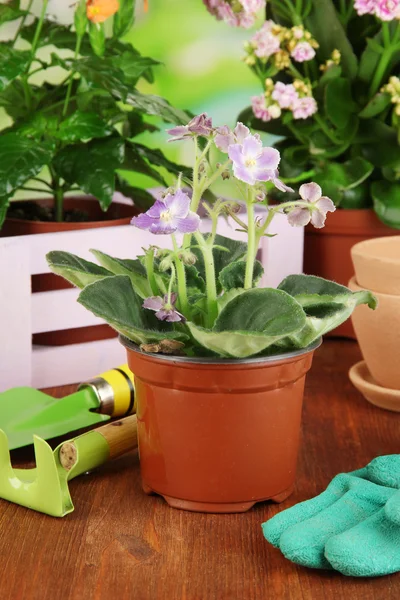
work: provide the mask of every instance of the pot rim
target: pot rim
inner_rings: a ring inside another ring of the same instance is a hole
[[[376,254],[368,254],[368,248],[372,249],[388,243],[397,243],[398,246],[400,242],[400,235],[395,235],[393,236],[386,236],[373,238],[356,243],[351,249],[352,256],[360,257],[370,261],[379,262],[379,264],[386,264],[398,266],[400,259],[392,257],[380,256]]]
[[[400,295],[398,294],[391,294],[384,292],[380,292],[373,289],[369,287],[367,288],[360,285],[357,280],[357,276],[353,275],[351,279],[350,279],[348,283],[348,286],[351,290],[350,286],[354,286],[354,287],[358,288],[358,291],[369,291],[379,297],[379,296],[390,299],[395,299],[400,300]]]
[[[118,339],[122,345],[129,350],[156,360],[177,362],[185,364],[191,364],[195,363],[205,365],[250,364],[273,363],[297,357],[314,351],[322,345],[322,336],[306,348],[271,356],[239,359],[241,358],[224,359],[218,357],[214,358],[189,357],[174,355],[166,355],[154,353],[147,353],[140,350],[139,346],[124,336],[120,334]]]

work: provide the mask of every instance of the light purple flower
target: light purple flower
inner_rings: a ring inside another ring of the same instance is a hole
[[[185,317],[181,313],[176,310],[175,306],[177,298],[177,293],[171,293],[170,302],[167,293],[164,297],[156,296],[150,297],[144,300],[143,305],[142,303],[143,308],[155,311],[157,318],[162,321],[173,322],[185,321]]]
[[[252,135],[248,135],[244,140],[242,144],[234,144],[229,146],[228,154],[233,163],[233,171],[236,178],[253,186],[257,181],[266,181],[275,180],[277,176],[277,170],[280,160],[280,153],[275,148],[263,148],[260,139]]]
[[[294,119],[306,119],[308,118],[318,111],[318,106],[314,98],[310,96],[306,96],[297,99],[292,106],[293,114]]]
[[[190,206],[191,200],[182,190],[178,189],[174,194],[167,194],[162,200],[156,200],[155,204],[146,212],[132,219],[131,224],[139,228],[147,230],[155,234],[171,234],[175,232],[184,233],[193,233],[199,228],[200,219],[198,215],[190,211]]]
[[[288,221],[291,226],[304,226],[311,222],[315,228],[322,228],[325,223],[327,212],[334,212],[336,209],[334,204],[330,198],[323,196],[321,188],[318,184],[312,182],[307,184],[303,184],[299,189],[299,193],[303,202],[309,203],[310,207],[298,207],[291,210],[288,214]]]
[[[268,58],[272,55],[279,51],[280,47],[280,38],[272,33],[272,29],[275,24],[272,20],[267,20],[259,31],[258,30],[251,39],[251,43],[254,48],[254,54],[260,58]]]
[[[248,135],[250,135],[250,129],[244,125],[240,122],[238,122],[233,131],[226,125],[216,128],[216,135],[214,141],[217,148],[223,152],[227,153],[230,145],[237,143],[241,144]]]
[[[212,125],[212,120],[206,113],[202,113],[191,120],[187,125],[183,126],[178,126],[166,131],[173,137],[169,141],[176,141],[197,136],[203,136],[207,137],[211,134],[213,130]]]
[[[308,61],[314,58],[316,53],[313,47],[306,41],[302,41],[298,43],[293,49],[291,53],[292,58],[298,62],[303,62]]]
[[[281,114],[281,110],[278,104],[267,104],[267,99],[264,93],[259,96],[253,96],[251,99],[252,109],[255,117],[265,122],[267,122],[275,118],[279,118]]]
[[[282,82],[277,82],[274,87],[272,94],[272,98],[278,103],[281,109],[291,109],[295,101],[297,101],[299,97],[298,93],[295,88],[293,84],[285,84]]]

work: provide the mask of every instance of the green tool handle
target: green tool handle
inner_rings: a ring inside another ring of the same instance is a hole
[[[110,459],[115,458],[131,450],[136,449],[138,445],[137,432],[137,418],[135,414],[120,420],[108,423],[101,427],[77,437],[62,444],[59,448],[59,458],[61,467],[68,471],[68,480],[93,469],[101,465]]]

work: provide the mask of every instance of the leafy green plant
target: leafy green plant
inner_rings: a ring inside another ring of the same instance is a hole
[[[57,221],[63,221],[65,194],[79,190],[96,197],[105,212],[110,205],[115,190],[135,199],[135,205],[147,208],[153,201],[150,195],[132,184],[132,173],[145,174],[161,185],[166,185],[159,166],[176,175],[183,169],[168,160],[161,151],[148,148],[135,139],[138,134],[157,129],[146,116],[155,116],[174,124],[188,121],[187,113],[173,107],[161,97],[141,93],[136,86],[141,77],[152,83],[157,61],[141,55],[132,45],[119,39],[129,31],[134,21],[135,0],[78,0],[74,16],[74,24],[69,27],[54,23],[47,14],[48,0],[42,0],[40,16],[32,22],[29,2],[27,10],[22,10],[18,0],[0,6],[0,24],[22,19],[13,41],[0,43],[0,103],[13,122],[0,132],[0,226],[5,218],[10,202],[19,190],[40,192],[54,197],[54,216]],[[45,72],[56,66],[61,72],[59,84],[34,83],[36,74]],[[104,23],[114,13],[112,33],[106,36]]]
[[[273,148],[263,148],[260,139],[239,122],[232,132],[227,126],[214,128],[210,118],[203,113],[184,126],[174,127],[169,133],[177,140],[194,140],[195,150],[191,197],[182,189],[179,177],[174,189],[167,190],[148,211],[133,219],[132,224],[155,235],[172,235],[172,249],[162,249],[153,244],[139,257],[133,260],[112,257],[97,250],[92,251],[100,264],[93,263],[66,252],[52,251],[47,256],[50,269],[80,288],[79,302],[147,352],[182,353],[188,356],[214,356],[232,358],[271,355],[307,347],[348,318],[356,306],[363,303],[375,308],[376,300],[368,290],[353,293],[346,287],[313,276],[293,275],[285,279],[277,289],[258,287],[264,268],[255,258],[261,237],[270,235],[269,228],[276,214],[283,212],[292,226],[303,226],[310,221],[317,228],[323,227],[327,213],[336,210],[332,202],[315,182],[301,185],[299,192],[300,198],[267,208],[263,217],[256,217],[256,203],[265,202],[264,182],[269,181],[280,190],[292,193],[278,178],[279,152]],[[203,204],[212,224],[210,233],[205,235],[200,232],[199,205],[209,187],[219,178],[233,176],[247,211],[247,222],[231,202],[219,199],[211,206]],[[218,218],[228,214],[247,235],[247,244],[218,235]],[[228,155],[223,163],[213,164],[213,145]],[[176,234],[183,234],[182,243],[178,243]]]
[[[238,118],[255,129],[280,136],[276,146],[281,152],[281,177],[287,183],[300,183],[310,177],[322,186],[338,207],[347,209],[373,206],[379,218],[389,226],[400,228],[400,83],[398,76],[400,60],[400,26],[397,0],[391,3],[361,0],[270,0],[267,4],[267,21],[246,45],[246,62],[259,79],[264,91],[262,95],[253,98],[251,107]]]

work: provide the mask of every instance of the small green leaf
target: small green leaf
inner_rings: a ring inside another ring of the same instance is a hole
[[[134,171],[145,175],[160,183],[166,188],[167,184],[161,173],[155,169],[153,169],[144,157],[142,153],[138,150],[137,145],[128,142],[125,149],[125,158],[121,170],[126,171]]]
[[[219,280],[223,289],[226,291],[236,288],[244,288],[245,280],[246,262],[242,260],[231,263],[222,269],[219,274]],[[264,272],[262,264],[257,259],[254,264],[253,279],[253,286],[256,286],[260,280]]]
[[[217,234],[214,241],[213,253],[214,259],[214,265],[216,277],[217,289],[221,291],[221,285],[218,277],[220,272],[228,265],[243,258],[247,251],[247,244]],[[204,280],[206,279],[205,274],[204,261],[202,253],[198,247],[193,247],[192,250],[197,259],[196,263],[196,267]]]
[[[7,212],[10,202],[9,203],[10,197],[4,196],[0,198],[0,230],[6,218]]]
[[[19,9],[19,2],[12,1],[5,4],[0,5],[0,26],[7,22],[13,21],[17,19],[26,15],[27,11]]]
[[[68,146],[61,150],[55,158],[54,165],[58,174],[70,184],[76,183],[85,192],[92,195],[98,199],[103,210],[107,210],[112,201],[115,185],[115,172],[122,164],[124,157],[124,139],[117,137],[112,137],[101,140],[93,140],[86,144],[79,144]]]
[[[88,21],[87,16],[86,4],[87,4],[86,0],[79,0],[74,14],[74,23],[77,36],[82,37],[85,33]]]
[[[387,93],[379,92],[370,100],[363,110],[359,113],[359,117],[363,119],[368,119],[373,117],[379,114],[385,110],[389,106],[391,102],[391,96]]]
[[[41,171],[43,167],[50,163],[53,156],[53,148],[51,145],[44,143],[39,144],[35,141],[18,135],[14,133],[0,135],[0,197],[9,197],[25,183],[26,181],[35,176]]]
[[[83,288],[89,284],[109,276],[113,276],[112,272],[96,264],[81,258],[73,254],[62,251],[51,251],[46,256],[47,261],[51,271],[61,276],[68,281],[79,288]]]
[[[145,310],[142,306],[144,300],[133,290],[130,277],[121,275],[117,275],[112,277],[108,277],[87,286],[83,289],[78,298],[78,302],[97,316],[103,319],[117,331],[137,344],[157,342],[163,339],[173,339],[185,342],[188,338],[186,334],[174,330],[172,325],[158,320],[150,310]]]
[[[89,35],[90,43],[94,53],[99,57],[103,57],[105,50],[105,38],[104,23],[95,23],[91,22],[89,25]]]
[[[0,44],[0,92],[4,90],[13,80],[24,72],[30,63],[30,52],[28,51],[16,50],[8,46],[4,44]]]
[[[382,180],[373,182],[371,186],[371,193],[373,198],[375,211],[381,221],[387,225],[396,229],[400,229],[400,183],[393,183]]]
[[[115,275],[126,275],[130,277],[133,288],[138,295],[142,298],[146,298],[153,295],[150,285],[148,281],[146,271],[139,259],[132,260],[128,259],[121,259],[110,256],[98,250],[91,249],[91,252],[103,267],[111,272]]]
[[[138,55],[130,50],[128,50],[112,59],[112,62],[115,66],[123,71],[124,75],[124,81],[132,86],[136,84],[140,77],[144,75],[153,66],[160,64],[159,62],[151,58]]]
[[[135,17],[135,8],[136,0],[120,0],[120,7],[114,18],[113,27],[113,35],[116,39],[122,37],[129,32],[132,27],[134,23]]]
[[[145,95],[136,90],[128,93],[125,98],[127,104],[147,114],[157,116],[163,119],[164,121],[184,125],[188,123],[191,117],[184,111],[173,107],[164,99],[158,96],[152,95]]]

